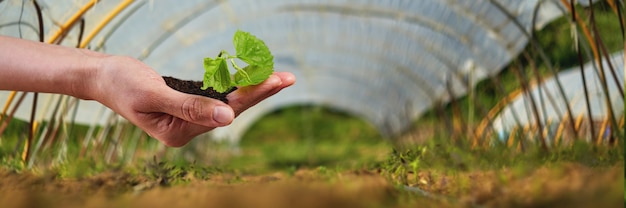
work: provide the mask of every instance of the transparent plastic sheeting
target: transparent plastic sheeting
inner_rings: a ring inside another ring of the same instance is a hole
[[[526,46],[528,41],[523,32],[531,29],[534,10],[541,1],[536,20],[536,30],[563,13],[564,9],[558,0],[429,0],[381,1],[315,0],[235,0],[227,1],[189,0],[183,1],[163,0],[159,1],[135,1],[113,17],[88,44],[87,48],[111,54],[126,55],[139,58],[163,75],[186,79],[201,80],[203,75],[202,61],[204,57],[215,56],[221,50],[233,51],[232,36],[237,29],[248,31],[264,40],[275,55],[275,70],[293,72],[297,78],[296,84],[243,113],[232,125],[212,131],[216,137],[237,141],[251,124],[260,117],[281,107],[300,104],[317,104],[344,111],[363,118],[375,125],[384,136],[398,135],[436,102],[446,103],[450,98],[446,85],[451,87],[454,96],[464,96],[467,82],[473,84],[491,74],[497,73]],[[0,2],[0,34],[37,40],[37,16],[31,1],[5,0]],[[45,38],[51,38],[63,24],[89,2],[84,0],[62,1],[38,0],[42,7]],[[79,101],[75,120],[87,124],[103,124],[112,112],[94,101]],[[101,1],[84,14],[84,34],[88,36],[119,5],[121,1]],[[37,119],[49,118],[55,103],[54,95],[40,95]],[[76,25],[70,29],[60,44],[73,47],[77,45],[79,30]],[[31,99],[28,95],[17,112],[17,118],[29,119]],[[0,98],[3,104],[9,92],[0,92]]]
[[[505,107],[502,111],[493,121],[493,126],[495,131],[501,134],[502,138],[515,127],[537,124],[533,113],[531,100],[529,96],[532,96],[536,103],[541,103],[542,99],[544,104],[537,104],[537,110],[542,125],[546,125],[547,120],[551,120],[553,124],[558,124],[566,118],[567,112],[566,106],[569,106],[575,118],[582,116],[585,118],[589,117],[580,67],[578,66],[563,71],[559,73],[558,78],[563,87],[565,98],[559,91],[555,77],[544,81],[543,84],[533,88],[527,96],[524,92],[510,102],[512,103]],[[613,110],[613,116],[618,122],[624,112],[624,99],[620,93],[618,88],[624,88],[624,51],[611,55],[610,59],[618,82],[617,84],[606,59],[602,61],[603,70],[607,80],[608,93],[611,106]],[[592,63],[586,63],[583,67],[589,98],[589,106],[591,110],[591,118],[597,121],[601,121],[605,119],[609,118],[607,101],[600,77],[599,70],[599,66]],[[565,99],[569,103],[564,103]]]

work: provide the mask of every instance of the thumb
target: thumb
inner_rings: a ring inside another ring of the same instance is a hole
[[[228,105],[219,100],[201,96],[183,93],[172,89],[168,89],[163,103],[161,111],[195,124],[210,127],[216,127],[225,126],[231,123],[235,116],[233,109]]]

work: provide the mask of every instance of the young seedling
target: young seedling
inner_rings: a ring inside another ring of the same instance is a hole
[[[236,86],[246,86],[259,84],[268,78],[273,72],[273,57],[265,43],[250,33],[239,30],[234,34],[233,42],[236,52],[233,56],[223,49],[216,58],[211,58],[208,57],[204,59],[204,64],[205,72],[203,82],[202,90],[206,90],[210,87],[219,93],[223,93]],[[242,68],[235,63],[235,59],[238,59],[248,64],[248,65]],[[230,61],[232,67],[236,69],[236,73],[232,76],[228,67],[227,61]]]
[[[229,103],[225,96],[237,88],[234,86],[246,86],[259,84],[268,78],[273,72],[273,57],[264,42],[247,32],[238,30],[234,35],[233,42],[235,46],[236,54],[231,55],[223,49],[216,58],[204,58],[204,64],[205,72],[203,81],[182,80],[172,77],[163,77],[167,85],[176,90],[186,93],[205,96],[221,100],[226,103]],[[235,63],[235,59],[239,59],[248,64],[248,65],[242,68]],[[227,61],[230,61],[232,66],[236,69],[236,73],[232,76],[228,67]]]

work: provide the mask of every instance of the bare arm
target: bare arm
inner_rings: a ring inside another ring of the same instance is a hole
[[[86,99],[92,99],[83,91],[89,91],[86,79],[90,79],[95,76],[98,66],[98,62],[107,55],[97,53],[82,49],[76,49],[30,41],[4,36],[0,36],[0,90],[10,90],[40,92],[58,93],[70,95]]]
[[[9,90],[56,93],[69,95],[84,99],[95,100],[110,108],[167,145],[172,146],[181,146],[189,142],[193,137],[218,127],[230,124],[235,116],[268,97],[293,84],[296,80],[292,73],[278,72],[259,85],[241,88],[228,95],[229,105],[214,99],[182,93],[169,88],[159,74],[150,67],[134,58],[108,55],[82,49],[77,49],[0,36],[0,90]]]

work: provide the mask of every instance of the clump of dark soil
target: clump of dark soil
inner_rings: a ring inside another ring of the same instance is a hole
[[[224,93],[220,93],[211,88],[205,89],[207,90],[202,90],[203,82],[201,81],[185,80],[181,80],[173,77],[163,76],[163,78],[168,86],[178,91],[190,94],[199,95],[216,99],[223,101],[224,103],[228,103],[226,96],[231,92],[238,88],[234,87]]]

